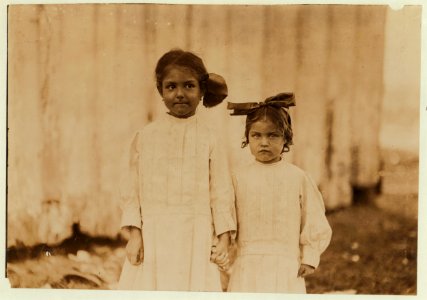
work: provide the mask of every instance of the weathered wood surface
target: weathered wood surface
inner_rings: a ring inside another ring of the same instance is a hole
[[[217,72],[225,77],[229,86],[229,101],[258,101],[283,90],[296,92],[297,106],[291,109],[295,136],[294,145],[286,158],[308,171],[319,185],[324,195],[327,208],[350,205],[352,197],[352,187],[372,187],[378,183],[379,157],[378,134],[382,93],[383,40],[386,7],[382,6],[184,6],[156,5],[83,5],[13,5],[9,6],[8,87],[8,247],[18,244],[57,243],[69,235],[72,223],[79,223],[83,231],[93,235],[116,236],[120,217],[118,191],[121,161],[128,142],[136,129],[156,118],[165,110],[155,87],[154,68],[159,56],[174,47],[189,49],[201,55],[210,72]],[[218,108],[199,110],[222,134],[224,144],[229,150],[231,166],[239,165],[251,159],[247,149],[240,149],[244,128],[244,118],[230,118],[223,102]]]
[[[349,9],[345,6],[335,6],[330,10],[329,17],[329,24],[335,24],[329,27],[332,36],[334,37],[329,44],[329,51],[327,59],[327,68],[335,73],[337,76],[332,76],[333,80],[328,80],[332,77],[328,75],[326,81],[326,135],[327,144],[325,160],[325,178],[327,179],[323,184],[323,196],[328,199],[328,207],[333,207],[350,205],[352,200],[351,172],[352,168],[351,151],[351,136],[348,130],[343,130],[343,128],[350,128],[352,115],[351,110],[351,106],[353,91],[353,85],[352,74],[356,61],[355,53],[356,49],[355,35],[357,31],[356,20],[357,9]],[[353,23],[353,27],[348,25]]]

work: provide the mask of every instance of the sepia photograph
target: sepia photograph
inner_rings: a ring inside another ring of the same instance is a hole
[[[425,207],[425,161],[424,154],[427,106],[422,83],[423,66],[422,45],[426,19],[422,3],[390,5],[385,2],[367,3],[238,3],[213,1],[209,3],[74,2],[8,1],[2,9],[4,103],[4,158],[3,269],[2,286],[7,298],[64,296],[70,298],[72,291],[101,293],[103,298],[122,295],[146,297],[244,297],[288,298],[322,294],[342,297],[376,295],[421,297],[426,276],[421,274]]]

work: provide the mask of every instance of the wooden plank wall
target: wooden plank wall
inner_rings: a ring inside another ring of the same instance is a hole
[[[56,244],[71,234],[72,223],[79,223],[83,231],[93,235],[115,236],[119,230],[118,185],[123,154],[134,131],[154,119],[165,110],[155,88],[154,69],[157,60],[164,52],[176,47],[190,50],[202,56],[209,71],[223,74],[229,85],[229,101],[259,101],[280,91],[294,91],[298,105],[292,109],[295,143],[286,158],[308,171],[319,185],[329,209],[350,205],[352,200],[352,187],[371,187],[377,185],[380,160],[378,140],[382,94],[385,6],[296,5],[276,6],[205,6],[82,4],[77,5],[10,5],[8,16],[8,246],[43,243]],[[229,118],[224,104],[210,110],[200,109],[200,113],[222,133],[224,146],[229,148],[231,166],[241,165],[251,159],[247,149],[240,149],[243,134],[244,118]]]

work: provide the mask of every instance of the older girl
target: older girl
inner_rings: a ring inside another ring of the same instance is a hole
[[[227,252],[230,236],[236,229],[234,205],[234,194],[226,158],[212,131],[208,129],[197,116],[197,108],[201,100],[206,107],[215,106],[227,96],[227,87],[221,75],[208,74],[202,60],[195,54],[177,49],[166,53],[159,59],[155,71],[158,91],[168,111],[165,115],[137,132],[131,144],[126,188],[123,194],[123,208],[122,227],[129,232],[130,238],[126,247],[127,257],[120,278],[119,289],[194,291],[221,291],[220,274],[218,268],[211,260],[211,250],[214,245],[213,259],[220,267],[227,264]]]

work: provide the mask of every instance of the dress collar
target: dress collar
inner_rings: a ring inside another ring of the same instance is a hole
[[[173,116],[168,113],[166,113],[161,117],[170,123],[175,124],[189,124],[194,122],[198,119],[197,116],[197,111],[196,114],[190,117],[186,118],[178,118]]]
[[[279,166],[283,164],[285,164],[285,160],[282,155],[280,160],[276,162],[272,163],[264,163],[260,162],[255,159],[254,160],[254,164],[268,168],[271,168]]]

